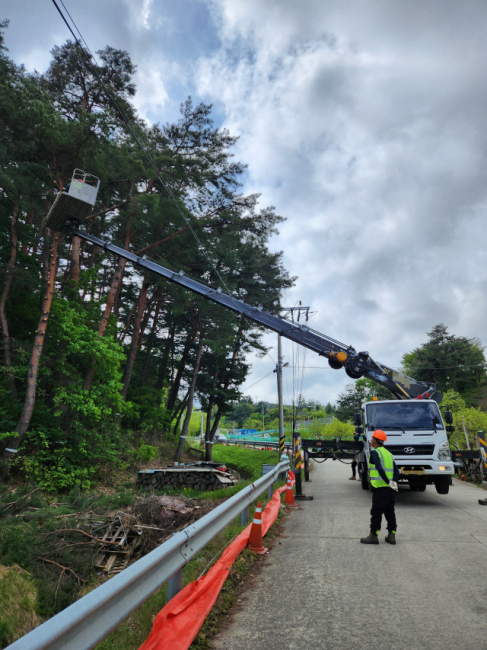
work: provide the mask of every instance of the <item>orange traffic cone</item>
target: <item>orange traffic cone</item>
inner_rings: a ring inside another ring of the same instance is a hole
[[[261,502],[259,501],[256,508],[253,521],[250,532],[248,544],[248,548],[253,551],[257,552],[259,554],[264,554],[269,550],[263,546],[262,535],[262,525]]]
[[[286,488],[285,503],[289,508],[297,507],[295,508],[300,507],[295,503],[294,496],[292,486],[291,472],[288,473],[287,490]]]

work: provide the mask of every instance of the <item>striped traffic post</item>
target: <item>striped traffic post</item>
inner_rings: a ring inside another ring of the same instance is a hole
[[[478,431],[477,436],[477,444],[479,448],[481,453],[481,464],[483,482],[487,480],[487,443],[486,439],[487,437],[484,431]]]
[[[301,449],[301,442],[299,434],[295,435],[294,458],[296,494],[295,496],[296,500],[313,500],[313,496],[306,496],[302,491],[302,477],[303,459]]]

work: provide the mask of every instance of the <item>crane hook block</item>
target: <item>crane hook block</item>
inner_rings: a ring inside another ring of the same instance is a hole
[[[96,201],[98,190],[100,185],[100,181],[97,177],[78,169],[75,169],[71,181],[65,191],[59,192],[48,214],[45,226],[54,231],[61,231],[69,220],[77,224],[81,223],[90,213]]]

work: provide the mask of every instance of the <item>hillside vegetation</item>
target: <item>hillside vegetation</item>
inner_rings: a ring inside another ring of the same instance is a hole
[[[0,218],[2,366],[0,376],[0,449],[3,453],[2,476],[13,473],[55,492],[78,486],[88,489],[108,470],[119,471],[133,460],[151,453],[149,449],[188,433],[195,396],[206,412],[205,436],[211,441],[222,418],[240,396],[240,388],[249,370],[245,355],[254,350],[262,351],[261,330],[246,320],[164,281],[150,272],[145,273],[77,237],[46,230],[45,219],[58,192],[66,190],[77,167],[101,178],[101,184],[94,212],[83,225],[85,229],[128,250],[186,274],[277,314],[282,290],[294,284],[282,265],[281,254],[269,251],[268,242],[282,220],[271,207],[259,207],[257,195],[242,195],[239,184],[246,165],[234,159],[235,136],[213,125],[211,106],[187,101],[181,106],[180,118],[176,123],[150,126],[137,115],[133,102],[137,92],[132,80],[135,67],[128,53],[108,46],[99,52],[97,69],[71,41],[54,48],[47,72],[30,74],[9,59],[4,39],[6,20],[0,38]],[[157,168],[157,175],[118,117],[102,84],[115,96]]]

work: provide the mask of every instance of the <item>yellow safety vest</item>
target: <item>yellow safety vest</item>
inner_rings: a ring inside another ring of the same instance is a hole
[[[383,447],[378,447],[374,450],[379,454],[382,466],[389,481],[393,480],[394,468],[394,457],[388,450]],[[385,487],[388,485],[381,477],[378,471],[371,462],[369,457],[369,474],[372,487],[378,488],[379,487]]]

